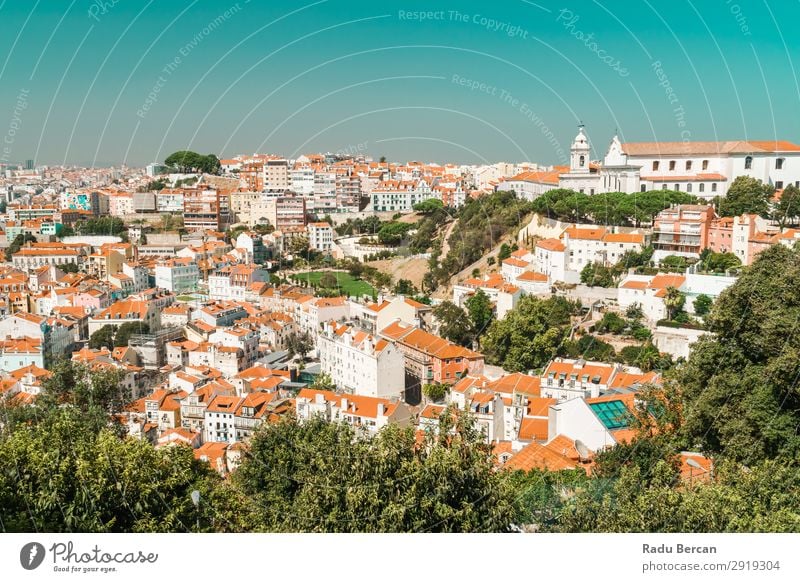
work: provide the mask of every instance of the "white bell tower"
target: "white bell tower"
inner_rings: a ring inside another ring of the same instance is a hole
[[[571,147],[570,170],[570,174],[589,174],[590,170],[589,166],[590,156],[590,145],[584,131],[584,127],[582,123],[579,127],[579,132],[573,142]]]

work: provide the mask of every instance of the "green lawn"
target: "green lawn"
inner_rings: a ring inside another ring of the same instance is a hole
[[[348,296],[356,296],[369,295],[374,296],[376,293],[375,289],[368,283],[362,280],[355,279],[346,272],[333,271],[332,274],[336,276],[338,285],[342,293]],[[316,271],[314,272],[301,273],[294,275],[300,279],[307,280],[311,286],[318,286],[320,280],[326,271]]]

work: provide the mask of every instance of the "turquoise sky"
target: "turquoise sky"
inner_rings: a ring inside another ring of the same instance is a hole
[[[427,1],[402,2],[222,0],[0,0],[0,131],[4,136],[4,162],[35,158],[38,163],[143,164],[185,147],[226,157],[237,153],[274,152],[290,156],[313,151],[362,151],[391,159],[471,162],[518,161],[561,162],[581,120],[599,157],[617,127],[623,140],[800,139],[800,45],[798,0],[542,1],[453,2]]]

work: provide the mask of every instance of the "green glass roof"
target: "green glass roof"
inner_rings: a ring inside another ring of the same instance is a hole
[[[612,430],[627,427],[631,419],[631,415],[627,408],[622,401],[617,400],[589,404],[590,407],[607,429]]]

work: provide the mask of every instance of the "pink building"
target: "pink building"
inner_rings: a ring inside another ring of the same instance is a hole
[[[744,265],[750,265],[758,254],[777,243],[792,244],[797,237],[795,229],[788,229],[783,232],[776,226],[770,224],[766,219],[754,214],[745,214],[737,217],[725,217],[717,219],[713,222],[709,231],[709,237],[708,248],[715,252],[730,252],[737,256]]]
[[[91,310],[100,309],[104,309],[111,304],[110,296],[106,293],[96,289],[91,289],[87,291],[75,294],[72,299],[73,306],[87,308]]]
[[[664,210],[657,215],[654,221],[652,244],[658,258],[669,255],[698,256],[701,251],[708,246],[710,226],[715,217],[715,212],[713,206],[695,205],[677,205]]]

